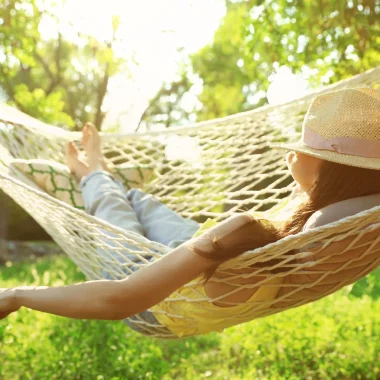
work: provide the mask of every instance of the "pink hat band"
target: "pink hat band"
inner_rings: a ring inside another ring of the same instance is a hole
[[[336,137],[329,139],[327,139],[305,125],[303,131],[302,142],[309,146],[311,148],[319,150],[326,150],[349,155],[371,158],[380,158],[380,140],[371,140],[349,137]]]

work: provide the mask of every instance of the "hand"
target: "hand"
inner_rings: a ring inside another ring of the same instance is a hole
[[[0,288],[0,319],[4,319],[5,318],[10,314],[19,310],[20,306],[17,303],[16,295],[15,290],[14,288]]]

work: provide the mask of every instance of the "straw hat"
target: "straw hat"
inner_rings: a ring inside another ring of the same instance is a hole
[[[369,88],[349,88],[327,93],[314,98],[304,119],[301,139],[298,143],[275,144],[271,147],[299,152],[326,160],[352,166],[380,170],[380,91]]]

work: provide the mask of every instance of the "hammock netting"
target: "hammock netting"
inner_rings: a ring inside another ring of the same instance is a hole
[[[103,148],[109,167],[125,162],[155,165],[157,173],[144,189],[183,216],[202,222],[209,218],[221,220],[241,210],[266,211],[279,204],[295,187],[286,168],[283,152],[268,148],[272,142],[299,140],[303,118],[312,98],[318,94],[347,87],[380,87],[380,66],[362,74],[343,81],[281,106],[267,106],[247,112],[182,128],[172,128],[163,131],[121,135],[103,134]],[[0,188],[30,213],[90,279],[102,279],[105,266],[114,279],[124,278],[134,264],[125,259],[125,254],[132,253],[139,259],[138,265],[144,266],[150,257],[158,258],[169,251],[167,247],[130,232],[115,227],[51,197],[20,172],[9,166],[10,160],[17,158],[28,159],[41,158],[64,163],[64,147],[68,140],[77,141],[79,146],[80,134],[45,124],[6,105],[0,105]],[[249,315],[234,316],[241,323],[312,302],[356,281],[378,267],[380,262],[379,230],[380,206],[328,225],[289,237],[275,243],[244,254],[223,264],[220,268],[226,276],[222,281],[232,285],[238,276],[248,280],[234,290],[272,286],[267,282],[277,276],[284,277],[276,298],[272,300],[257,302]],[[177,337],[160,326],[152,325],[137,315],[132,320],[145,334],[155,337],[170,339]],[[247,274],[236,274],[242,268],[275,259],[273,266],[262,269],[256,269]],[[214,302],[222,298],[212,299],[201,296],[188,302]],[[182,153],[189,146],[192,153],[186,157],[172,154],[176,151]],[[178,292],[168,302],[184,301],[183,296]],[[262,281],[249,283],[248,278],[261,275]],[[195,280],[185,286],[194,286]],[[291,257],[286,253],[296,251]],[[306,248],[313,246],[312,252]],[[120,260],[114,258],[119,254]]]

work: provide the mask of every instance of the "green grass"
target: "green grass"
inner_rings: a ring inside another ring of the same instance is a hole
[[[223,333],[176,341],[159,341],[139,335],[120,322],[84,321],[65,319],[24,309],[0,322],[0,379],[167,379],[305,379],[380,379],[380,299],[356,291],[356,297],[348,297],[346,289],[334,295],[310,305],[229,329]],[[53,257],[31,263],[26,263],[0,269],[0,288],[23,284],[60,285],[82,280],[83,276],[66,257]],[[374,281],[363,280],[358,289],[362,289],[366,282],[373,285]]]

